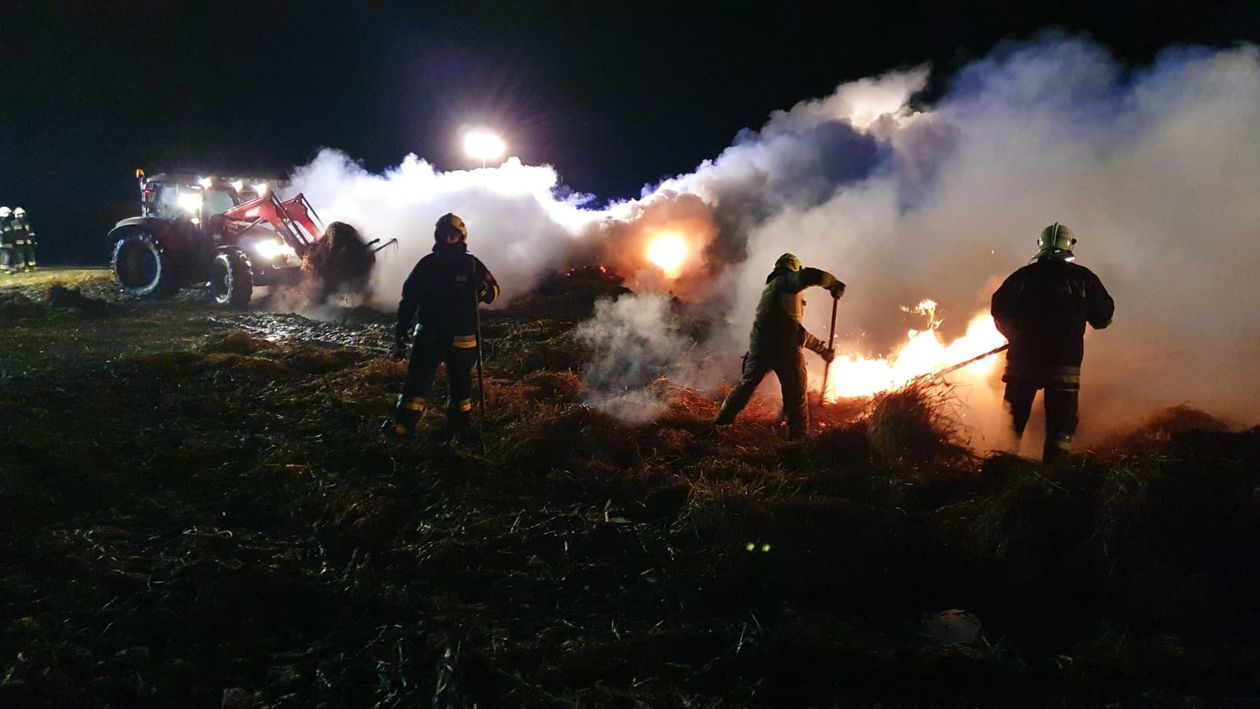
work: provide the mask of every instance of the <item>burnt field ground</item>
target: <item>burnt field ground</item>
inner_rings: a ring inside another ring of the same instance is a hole
[[[667,416],[647,426],[627,427],[581,404],[582,347],[572,334],[599,288],[531,298],[485,317],[490,404],[482,446],[449,443],[438,412],[412,440],[392,441],[377,433],[406,369],[384,356],[393,316],[363,309],[336,311],[319,321],[258,306],[247,312],[212,310],[193,294],[158,303],[121,300],[104,271],[54,271],[0,282],[0,705],[7,706],[932,706],[1252,706],[1260,704],[1260,429],[1232,433],[1204,414],[1182,408],[1162,413],[1140,429],[1054,471],[1008,455],[972,453],[953,445],[939,390],[917,389],[824,409],[825,430],[803,443],[784,442],[771,407],[755,405],[734,427],[709,429],[717,401],[681,388]]]

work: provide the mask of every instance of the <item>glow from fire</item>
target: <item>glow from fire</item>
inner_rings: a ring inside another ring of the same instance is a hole
[[[669,279],[677,278],[681,273],[689,251],[688,243],[680,234],[672,232],[666,232],[652,238],[647,247],[646,258],[663,272]]]
[[[931,374],[1002,345],[1007,341],[997,330],[989,313],[980,313],[971,318],[964,335],[946,344],[938,331],[941,321],[935,315],[936,302],[925,300],[912,309],[906,307],[902,310],[925,315],[929,321],[925,330],[909,329],[906,340],[886,358],[869,358],[839,354],[830,366],[826,396],[827,401],[868,396],[902,386],[919,376]],[[998,369],[1002,356],[991,356],[964,367],[951,374],[972,379],[985,379]]]

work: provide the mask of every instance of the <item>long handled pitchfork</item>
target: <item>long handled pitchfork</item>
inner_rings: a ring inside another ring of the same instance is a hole
[[[828,340],[828,350],[833,349],[834,345],[835,323],[836,319],[838,302],[839,298],[833,295],[833,303],[832,307]],[[821,390],[817,403],[821,406],[825,401],[829,376],[829,370],[831,361],[827,360],[824,365],[824,373]],[[811,418],[817,418],[812,415]]]
[[[472,291],[475,322],[475,329],[477,360],[477,368],[479,403],[478,437],[484,450],[484,427],[486,406],[485,389],[483,370],[483,359],[482,336],[480,322],[480,301],[479,286],[476,282],[476,261],[473,255],[469,253],[469,261],[471,273],[470,281],[473,285]]]
[[[831,311],[830,326],[828,341],[828,350],[834,349],[834,342],[835,326],[838,302],[839,298],[833,295],[833,306]],[[820,396],[820,402],[824,400],[826,394],[829,376],[829,371],[831,360],[826,360],[824,367],[824,376],[822,382],[822,392]]]

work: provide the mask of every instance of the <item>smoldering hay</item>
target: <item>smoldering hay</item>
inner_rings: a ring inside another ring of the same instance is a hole
[[[1169,47],[1149,67],[1122,67],[1104,48],[1083,39],[1050,34],[1032,42],[1003,45],[949,79],[944,94],[930,106],[915,101],[930,76],[926,66],[839,85],[834,94],[772,113],[763,127],[742,131],[727,150],[688,173],[646,188],[636,200],[603,205],[561,186],[553,169],[510,161],[497,168],[442,172],[413,155],[385,174],[371,174],[337,151],[326,151],[296,172],[288,191],[305,191],[329,219],[350,220],[371,237],[399,237],[403,247],[384,260],[375,282],[378,302],[392,306],[406,272],[431,246],[431,224],[447,210],[461,214],[471,227],[471,246],[499,276],[509,297],[524,292],[543,272],[588,258],[613,263],[642,295],[602,309],[584,331],[593,332],[599,388],[592,403],[620,410],[664,370],[685,379],[690,375],[670,358],[688,356],[670,322],[657,295],[668,292],[727,321],[706,345],[725,367],[691,368],[695,380],[677,382],[707,387],[733,381],[765,273],[784,250],[831,271],[850,285],[841,305],[837,339],[842,353],[881,358],[894,350],[917,321],[899,309],[929,297],[940,303],[940,339],[959,337],[1005,275],[1029,261],[1040,228],[1058,220],[1079,236],[1078,260],[1099,274],[1118,302],[1114,326],[1087,336],[1082,399],[1082,439],[1087,442],[1166,405],[1189,404],[1242,425],[1260,423],[1260,398],[1254,395],[1260,359],[1260,50],[1248,44],[1229,49]],[[998,365],[959,389],[978,446],[1001,446]],[[681,231],[691,251],[677,279],[667,278],[642,256],[654,233]],[[828,297],[809,292],[806,326],[825,336]],[[627,351],[652,366],[612,366]]]

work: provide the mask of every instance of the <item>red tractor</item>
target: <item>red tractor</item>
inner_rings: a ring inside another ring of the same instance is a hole
[[[340,286],[365,287],[375,261],[374,252],[351,226],[334,222],[326,233],[318,225],[318,216],[302,194],[282,202],[265,184],[250,184],[240,180],[160,174],[148,177],[138,169],[142,215],[119,221],[109,235],[114,244],[110,263],[123,292],[141,298],[169,297],[183,287],[208,284],[211,298],[220,305],[242,307],[250,301],[254,287],[298,282],[304,272],[318,279],[325,294]],[[336,234],[336,259],[327,258],[332,240],[324,245],[326,234]]]

